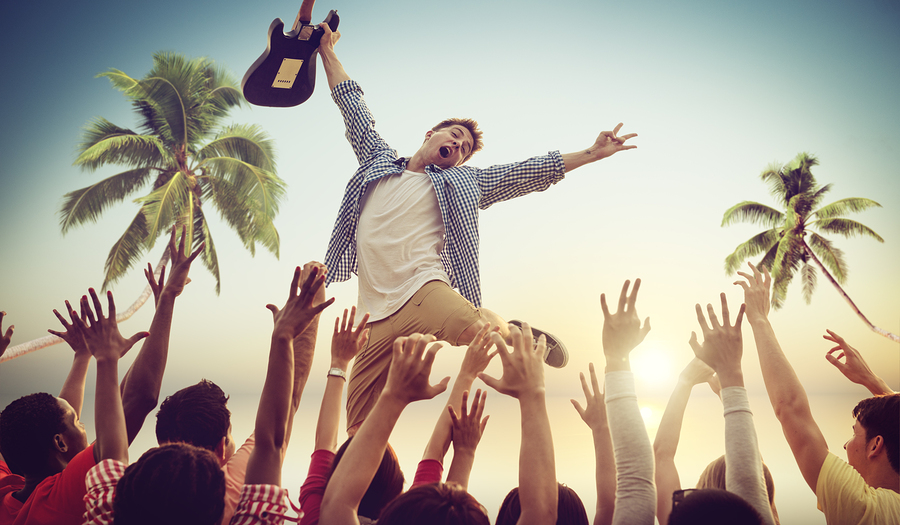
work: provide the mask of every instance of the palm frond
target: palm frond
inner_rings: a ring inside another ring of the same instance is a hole
[[[806,304],[810,304],[812,296],[817,284],[817,275],[815,267],[807,262],[804,262],[801,268],[800,276],[802,281],[802,292]]]
[[[110,81],[114,88],[128,95],[137,86],[138,82],[137,80],[129,76],[120,70],[113,68],[105,72],[98,74],[96,78],[106,77]]]
[[[237,186],[225,179],[209,177],[200,179],[202,194],[204,200],[213,204],[219,214],[236,232],[246,248],[255,255],[250,229],[253,216],[253,212],[248,203],[238,191]]]
[[[149,168],[139,168],[114,175],[87,187],[67,193],[59,213],[61,230],[64,235],[73,227],[89,222],[96,222],[105,210],[110,206],[121,201],[127,196],[145,184],[151,171]]]
[[[285,192],[285,184],[276,174],[232,157],[214,157],[205,159],[204,165],[212,177],[220,177],[231,182],[237,189],[242,198],[251,200],[255,203],[252,207],[255,212],[263,214],[271,220],[277,215],[280,202]]]
[[[219,295],[221,286],[219,266],[215,246],[209,228],[209,224],[205,217],[201,208],[197,206],[194,211],[194,230],[196,234],[194,240],[195,244],[194,249],[202,243],[205,243],[204,250],[200,256],[206,268],[214,275],[216,282],[216,294]]]
[[[119,127],[102,118],[97,118],[88,124],[82,135],[83,140],[78,147],[79,155],[75,160],[73,164],[87,170],[92,171],[107,164],[123,164],[127,166],[161,166],[168,162],[168,157],[163,144],[157,137],[150,135],[140,135],[128,129]]]
[[[815,215],[820,219],[824,219],[840,217],[850,213],[858,213],[874,207],[882,207],[879,203],[873,200],[864,198],[845,198],[826,205],[816,210]]]
[[[151,77],[140,80],[144,93],[138,106],[140,112],[150,117],[150,129],[159,134],[166,140],[176,145],[184,145],[188,142],[187,131],[188,126],[187,107],[181,95],[169,78]],[[143,108],[140,104],[146,104],[150,109]]]
[[[814,254],[831,273],[835,280],[842,285],[845,282],[848,272],[847,266],[844,260],[844,255],[842,251],[834,246],[832,242],[814,232],[810,232],[808,245]]]
[[[104,267],[105,275],[102,289],[106,290],[108,286],[116,282],[140,259],[146,248],[144,241],[147,233],[146,220],[143,208],[136,215],[120,238],[115,243],[109,253]]]
[[[725,262],[725,270],[728,275],[734,274],[745,260],[749,258],[770,250],[778,241],[780,237],[780,230],[773,228],[759,233],[737,247],[733,253],[726,257]]]
[[[178,171],[169,180],[146,196],[136,200],[143,204],[143,209],[146,216],[146,243],[148,247],[152,247],[159,235],[175,222],[183,212],[182,208],[189,198],[187,194],[191,192],[190,183],[185,173]]]
[[[813,204],[811,205],[815,208],[820,206],[821,201],[828,192],[832,189],[833,185],[829,183],[819,188],[813,193],[812,200]]]
[[[778,244],[779,243],[775,242],[764,255],[762,259],[758,263],[756,267],[760,269],[765,268],[769,270],[771,275],[775,259],[778,249]]]
[[[760,225],[769,228],[775,227],[781,224],[785,218],[783,213],[771,207],[752,201],[744,201],[731,207],[724,213],[721,225],[723,227],[738,223],[748,222]]]
[[[208,158],[231,157],[265,170],[275,171],[275,157],[273,144],[271,138],[257,125],[233,125],[226,128],[212,141],[206,145],[196,153],[196,158],[201,161]]]
[[[848,238],[857,237],[869,237],[883,243],[884,239],[870,228],[863,224],[853,220],[844,218],[830,218],[828,219],[822,219],[815,221],[811,225],[824,232],[838,234]]]
[[[761,172],[759,176],[762,181],[766,183],[769,189],[769,193],[780,203],[786,203],[787,199],[785,197],[786,192],[785,183],[785,165],[778,163],[771,163]]]

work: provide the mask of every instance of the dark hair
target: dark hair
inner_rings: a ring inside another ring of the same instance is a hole
[[[149,450],[141,456],[139,460],[127,468],[123,476],[117,483],[113,507],[115,525],[157,525],[163,523],[170,525],[214,525],[221,521],[224,509],[225,485],[224,474],[215,455],[208,450],[182,443],[174,443]]]
[[[722,455],[707,466],[701,474],[696,486],[698,489],[709,488],[713,488],[726,489],[726,465],[725,456]],[[774,480],[769,469],[763,462],[762,469],[767,492],[768,500],[776,525],[780,525],[780,521],[774,499],[775,493]]]
[[[586,525],[590,524],[583,502],[574,490],[559,482],[558,486],[557,525]],[[515,487],[509,492],[500,507],[495,525],[515,525],[518,521],[521,514],[521,506],[519,496],[519,488]]]
[[[374,520],[379,519],[382,510],[394,499],[401,494],[404,482],[404,477],[397,458],[389,443],[385,449],[383,457],[378,469],[360,503],[357,512],[359,516],[364,516]],[[339,448],[332,463],[331,470],[328,475],[329,481],[337,466],[353,438],[351,435]]]
[[[203,379],[198,383],[180,390],[165,399],[161,405],[157,414],[156,435],[159,444],[183,442],[214,451],[223,438],[227,436],[230,423],[230,412],[227,407],[228,397],[214,382]]]
[[[381,517],[378,521],[378,525],[490,525],[490,521],[483,506],[461,486],[453,482],[418,485],[395,499],[383,510]]]
[[[900,393],[876,396],[860,401],[853,410],[853,416],[865,429],[867,442],[877,436],[882,436],[885,448],[891,467],[895,472],[900,473]]]
[[[20,398],[10,403],[0,414],[0,449],[8,466],[13,473],[23,475],[43,470],[51,453],[54,436],[66,432],[65,413],[57,398],[47,393],[35,393]]]
[[[682,491],[676,491],[673,495],[673,505],[668,524],[673,525],[720,525],[726,523],[730,525],[760,525],[764,522],[762,516],[747,502],[739,496],[722,489],[706,488],[704,489],[689,489]],[[683,494],[683,499],[678,496]]]
[[[466,162],[477,152],[482,149],[483,145],[482,137],[483,133],[478,127],[477,121],[466,118],[449,118],[442,121],[433,127],[431,131],[436,131],[456,125],[466,128],[471,134],[473,141],[472,148],[468,155],[463,159],[462,163]]]

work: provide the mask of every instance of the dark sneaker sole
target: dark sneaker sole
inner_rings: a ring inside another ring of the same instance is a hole
[[[541,335],[545,336],[547,347],[543,357],[544,362],[549,366],[556,368],[561,368],[565,367],[568,361],[568,353],[566,348],[560,339],[545,331],[543,331],[532,326],[531,328],[535,343]],[[522,329],[522,321],[516,320],[511,320],[507,323]]]

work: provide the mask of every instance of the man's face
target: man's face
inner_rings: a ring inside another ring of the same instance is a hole
[[[65,400],[61,398],[57,398],[58,403],[65,413],[64,418],[65,429],[62,435],[67,446],[66,457],[69,461],[76,455],[87,447],[88,443],[85,428],[72,406]]]
[[[844,444],[844,448],[847,454],[848,463],[856,469],[859,473],[865,477],[865,469],[867,462],[867,448],[868,442],[866,438],[866,430],[858,421],[854,421],[852,429],[853,433],[852,437]]]
[[[434,131],[426,132],[426,140],[423,145],[426,155],[426,164],[434,164],[444,169],[462,164],[463,160],[467,157],[472,150],[474,141],[468,129],[460,125],[453,125]]]

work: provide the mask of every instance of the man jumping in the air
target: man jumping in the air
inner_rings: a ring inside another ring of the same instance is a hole
[[[455,345],[467,345],[486,322],[499,327],[502,337],[509,337],[508,325],[500,316],[482,307],[480,289],[478,211],[504,200],[549,188],[573,169],[637,146],[623,144],[637,134],[616,136],[622,124],[600,134],[591,148],[563,155],[556,151],[520,162],[481,169],[462,165],[482,147],[481,132],[472,119],[447,119],[425,133],[425,140],[412,157],[399,157],[374,129],[374,120],[365,103],[360,86],[348,76],[336,56],[334,46],[340,36],[321,23],[324,32],[319,51],[333,97],[344,118],[348,138],[360,164],[346,188],[324,262],[329,270],[326,283],[346,281],[354,271],[359,275],[359,313],[370,313],[368,346],[355,359],[348,385],[348,430],[352,435],[370,411],[385,383],[395,338],[417,332],[429,334]],[[562,342],[543,331],[533,330],[535,337],[543,333],[547,339],[546,363],[557,368],[565,365],[568,356]]]

